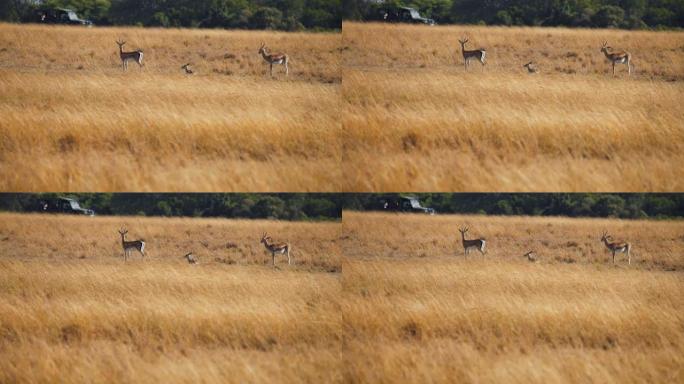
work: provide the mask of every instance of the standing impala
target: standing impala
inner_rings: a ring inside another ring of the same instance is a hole
[[[275,267],[275,254],[277,253],[282,254],[286,254],[288,258],[288,265],[292,264],[291,263],[290,252],[290,248],[291,248],[289,243],[275,243],[271,237],[264,233],[260,242],[263,243],[267,250],[271,252],[272,256],[272,262]]]
[[[483,238],[468,240],[465,238],[465,234],[466,234],[470,228],[466,227],[464,228],[458,228],[462,236],[462,242],[464,249],[464,257],[467,257],[467,254],[473,249],[477,249],[484,256],[486,252],[485,249],[486,240]]]
[[[462,53],[464,61],[464,68],[467,72],[470,60],[474,58],[480,61],[482,65],[484,70],[485,63],[486,49],[482,48],[475,50],[465,50],[465,44],[469,41],[468,37],[463,39],[459,39],[462,49]]]
[[[128,52],[123,51],[123,46],[127,43],[121,40],[117,40],[117,44],[119,45],[120,51],[120,56],[122,63],[123,71],[126,71],[128,66],[128,61],[132,60],[136,62],[142,69],[143,65],[143,51],[139,50]]]
[[[628,69],[628,75],[631,75],[631,54],[625,51],[613,51],[611,47],[607,45],[607,42],[604,42],[601,51],[612,64],[612,68],[613,76],[615,76],[615,64],[623,64],[627,65]]]
[[[269,53],[267,48],[263,42],[258,52],[260,54],[261,54],[264,60],[269,63],[270,67],[270,76],[273,77],[273,64],[279,64],[284,65],[286,72],[286,76],[290,75],[289,74],[288,62],[289,58],[288,55],[281,53]]]
[[[628,264],[631,265],[631,258],[630,254],[631,248],[631,244],[626,242],[614,242],[611,236],[604,231],[601,240],[605,245],[612,253],[613,264],[615,264],[615,253],[626,253],[628,257]]]
[[[144,249],[145,247],[145,243],[143,239],[136,240],[132,241],[126,241],[125,236],[128,232],[126,229],[122,228],[119,232],[121,236],[122,245],[124,253],[124,261],[126,261],[131,251],[136,250],[140,252],[143,258],[145,257]]]

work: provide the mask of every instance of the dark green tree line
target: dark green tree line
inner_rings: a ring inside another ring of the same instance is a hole
[[[138,194],[134,193],[58,194],[0,194],[0,210],[9,211],[28,212],[35,211],[39,206],[40,201],[61,196],[77,198],[82,206],[96,211],[97,215],[130,215],[208,217],[247,218],[269,218],[285,220],[341,220],[342,196],[333,194],[253,194],[249,193],[225,194],[174,194],[152,193]]]
[[[552,193],[530,194],[475,193],[435,194],[415,194],[425,206],[433,208],[439,213],[487,214],[500,215],[533,215],[583,217],[611,217],[632,219],[645,218],[684,218],[684,194],[596,194]],[[358,210],[381,210],[386,200],[396,199],[397,194],[347,194],[343,197],[345,209]]]
[[[402,5],[414,7],[426,16],[434,19],[439,23],[502,25],[555,26],[638,29],[643,28],[680,28],[684,26],[684,0],[386,0],[384,4]],[[372,11],[374,7],[381,6],[366,0],[345,0],[343,18],[351,20],[361,20]]]
[[[33,10],[38,7],[60,7],[73,9],[82,17],[90,19],[97,25],[134,25],[164,27],[186,27],[260,29],[299,30],[307,29],[318,30],[332,30],[341,28],[341,0],[46,0],[37,3],[29,0],[3,0],[0,5],[0,20],[10,21],[31,20]]]

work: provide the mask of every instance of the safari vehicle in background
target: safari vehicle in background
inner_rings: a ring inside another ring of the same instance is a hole
[[[422,17],[418,11],[414,8],[400,6],[386,5],[381,3],[372,7],[369,15],[368,20],[373,21],[395,22],[434,25],[435,23],[433,19]]]
[[[63,197],[58,197],[56,198],[44,199],[39,202],[37,209],[37,211],[46,213],[69,214],[79,215],[94,216],[95,214],[94,210],[82,208],[77,200],[73,198]]]
[[[91,26],[94,24],[89,20],[79,18],[74,10],[62,8],[39,8],[35,10],[35,22],[50,24],[61,24],[78,25]]]
[[[385,200],[383,205],[383,209],[387,211],[405,212],[422,213],[431,215],[435,215],[435,211],[433,208],[423,207],[417,197],[411,196],[399,196],[398,198],[392,199],[392,198]]]

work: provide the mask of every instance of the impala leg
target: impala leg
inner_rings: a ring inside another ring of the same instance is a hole
[[[613,77],[614,75],[615,77],[615,64],[613,61],[612,66]]]
[[[288,261],[288,265],[291,265],[291,259],[289,251],[289,248],[287,252]]]
[[[275,268],[275,254],[276,253],[272,252],[272,264]]]
[[[615,264],[615,251],[613,251],[612,254],[613,264]]]
[[[284,65],[285,65],[286,72],[286,76],[289,76],[289,70],[287,61],[286,60]]]
[[[270,67],[270,76],[273,77],[273,65],[271,62]]]

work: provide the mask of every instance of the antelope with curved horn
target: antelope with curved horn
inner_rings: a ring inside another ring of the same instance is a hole
[[[194,264],[192,265],[199,264],[199,263],[198,259],[191,253],[193,252],[190,252],[183,256],[188,262],[190,264]]]
[[[529,74],[535,74],[539,72],[539,68],[533,62],[529,62],[522,67],[526,68]]]
[[[630,253],[631,249],[631,244],[627,242],[614,242],[611,236],[604,230],[601,240],[605,245],[612,253],[613,264],[615,264],[615,257],[616,253],[626,253],[628,257],[628,265],[631,265],[631,257]]]
[[[476,249],[484,256],[486,252],[485,249],[486,242],[484,238],[481,238],[469,240],[465,239],[465,234],[469,231],[469,227],[465,227],[463,228],[459,228],[459,232],[461,233],[462,237],[462,242],[464,250],[464,257],[467,257],[467,255],[472,249]]]
[[[180,67],[184,70],[185,74],[190,75],[194,74],[194,72],[190,67],[191,64],[189,63],[187,63]]]
[[[283,254],[287,255],[288,261],[288,265],[291,265],[290,251],[291,247],[289,243],[285,242],[286,243],[277,243],[273,242],[273,240],[265,231],[262,237],[261,242],[272,255],[272,262],[275,267],[275,257],[276,253]]]
[[[462,49],[462,53],[464,61],[464,68],[467,72],[469,65],[470,60],[474,58],[480,61],[482,65],[483,71],[485,65],[486,49],[482,48],[474,50],[465,50],[465,44],[469,41],[468,37],[463,39],[459,39]]]
[[[262,56],[265,61],[269,63],[270,67],[270,76],[273,77],[273,64],[280,64],[284,66],[286,71],[286,77],[289,73],[288,63],[289,59],[288,55],[281,53],[269,53],[265,43],[262,42],[262,44],[258,52]]]
[[[122,63],[123,71],[126,71],[128,66],[128,61],[132,60],[136,62],[142,69],[143,65],[143,51],[139,50],[127,52],[123,51],[123,46],[127,43],[121,40],[117,40],[117,44],[119,45],[120,51],[120,56]]]
[[[145,255],[144,251],[145,245],[145,241],[142,239],[131,241],[125,241],[125,235],[129,232],[124,228],[118,231],[120,233],[124,255],[124,261],[126,261],[131,251],[135,250],[139,251],[144,259]]]
[[[603,52],[607,59],[611,62],[612,66],[612,72],[615,77],[615,64],[623,64],[627,65],[628,69],[628,75],[631,75],[631,67],[632,69],[631,60],[631,53],[624,51],[613,51],[612,47],[608,46],[606,41],[604,42],[601,48],[601,52]]]

